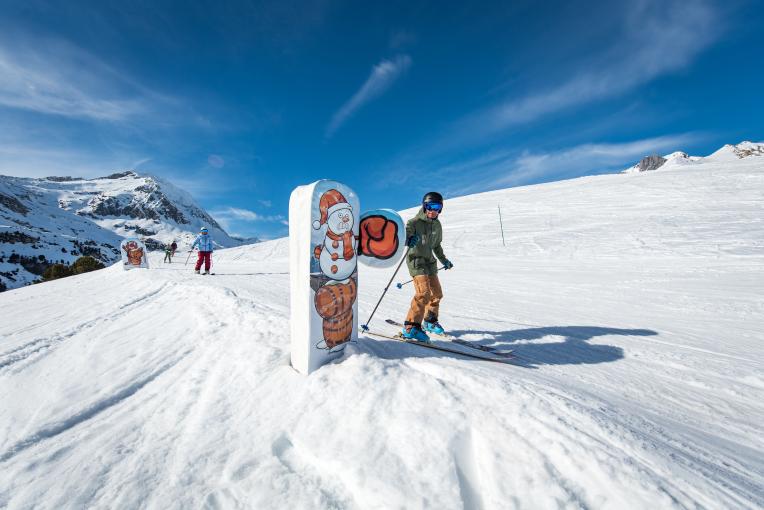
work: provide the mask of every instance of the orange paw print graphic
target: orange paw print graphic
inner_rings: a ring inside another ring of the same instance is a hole
[[[360,225],[361,240],[359,248],[359,254],[370,257],[384,260],[392,257],[397,253],[399,246],[398,223],[382,215],[371,215],[363,218]]]

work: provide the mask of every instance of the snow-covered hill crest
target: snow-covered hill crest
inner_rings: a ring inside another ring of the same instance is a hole
[[[737,160],[753,157],[760,157],[764,156],[764,142],[756,142],[745,141],[735,145],[727,144],[715,152],[710,155],[705,157],[695,156],[690,156],[686,153],[681,151],[677,151],[662,157],[657,155],[653,155],[645,156],[640,162],[622,172],[625,173],[636,173],[655,170],[659,169],[663,170],[706,162],[733,162]]]
[[[47,265],[57,262],[70,263],[80,255],[90,255],[106,263],[115,261],[119,256],[119,243],[122,237],[133,236],[142,237],[150,248],[158,248],[175,240],[181,246],[188,245],[202,226],[207,226],[216,242],[222,247],[241,246],[241,240],[230,237],[216,221],[194,201],[191,195],[163,179],[130,171],[126,171],[95,179],[87,179],[68,177],[52,177],[37,179],[0,176],[0,288],[15,288],[38,279]]]

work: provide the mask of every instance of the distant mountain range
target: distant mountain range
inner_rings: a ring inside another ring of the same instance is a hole
[[[175,240],[182,250],[188,246],[202,226],[207,226],[219,247],[233,247],[257,242],[257,238],[243,239],[229,236],[213,218],[196,203],[190,194],[159,178],[128,171],[94,179],[55,177],[37,179],[0,176],[0,291],[20,287],[39,279],[46,267],[57,262],[71,263],[82,255],[90,255],[105,263],[111,263],[120,258],[119,245],[122,238],[134,235],[143,239],[150,249],[157,249]],[[745,141],[736,145],[726,145],[707,157],[690,156],[682,151],[663,156],[649,155],[623,173],[635,173],[686,167],[707,163],[730,163],[764,156],[764,144]]]
[[[750,157],[764,156],[764,142],[757,143],[748,141],[744,141],[736,145],[727,144],[715,152],[710,155],[705,157],[691,156],[684,152],[675,152],[665,156],[653,155],[645,156],[640,162],[622,172],[624,173],[636,173],[661,169],[668,169],[705,162],[715,162],[734,161]]]
[[[142,238],[150,249],[159,249],[175,240],[182,250],[190,244],[202,226],[207,226],[219,247],[232,247],[257,241],[257,239],[241,239],[229,236],[223,229],[188,193],[157,177],[127,171],[95,179],[64,177],[49,177],[40,179],[0,176],[0,290],[16,288],[38,279],[47,266],[57,262],[71,263],[82,255],[90,255],[105,263],[111,263],[120,258],[119,245],[122,238],[132,236]]]

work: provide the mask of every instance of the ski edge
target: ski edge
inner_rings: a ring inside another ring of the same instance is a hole
[[[513,350],[501,350],[475,343],[470,341],[457,338],[450,335],[443,335],[428,332],[427,334],[448,341],[484,352],[486,352],[501,357],[510,359],[516,357],[512,354]],[[397,321],[390,319],[385,319],[386,323],[400,327],[404,325]]]
[[[486,361],[507,364],[511,364],[511,360],[515,357],[495,357],[483,356],[477,353],[470,353],[433,344],[429,344],[407,339],[399,335],[392,335],[380,333],[368,330],[361,330],[362,334],[384,338],[422,347],[452,354],[464,356],[470,358]]]

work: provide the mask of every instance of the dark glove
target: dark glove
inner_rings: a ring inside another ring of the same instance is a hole
[[[406,241],[406,245],[410,248],[414,248],[418,243],[421,237],[417,234],[413,234],[413,235],[409,237]]]
[[[453,268],[453,265],[451,261],[447,259],[443,262],[444,270],[447,270]]]

